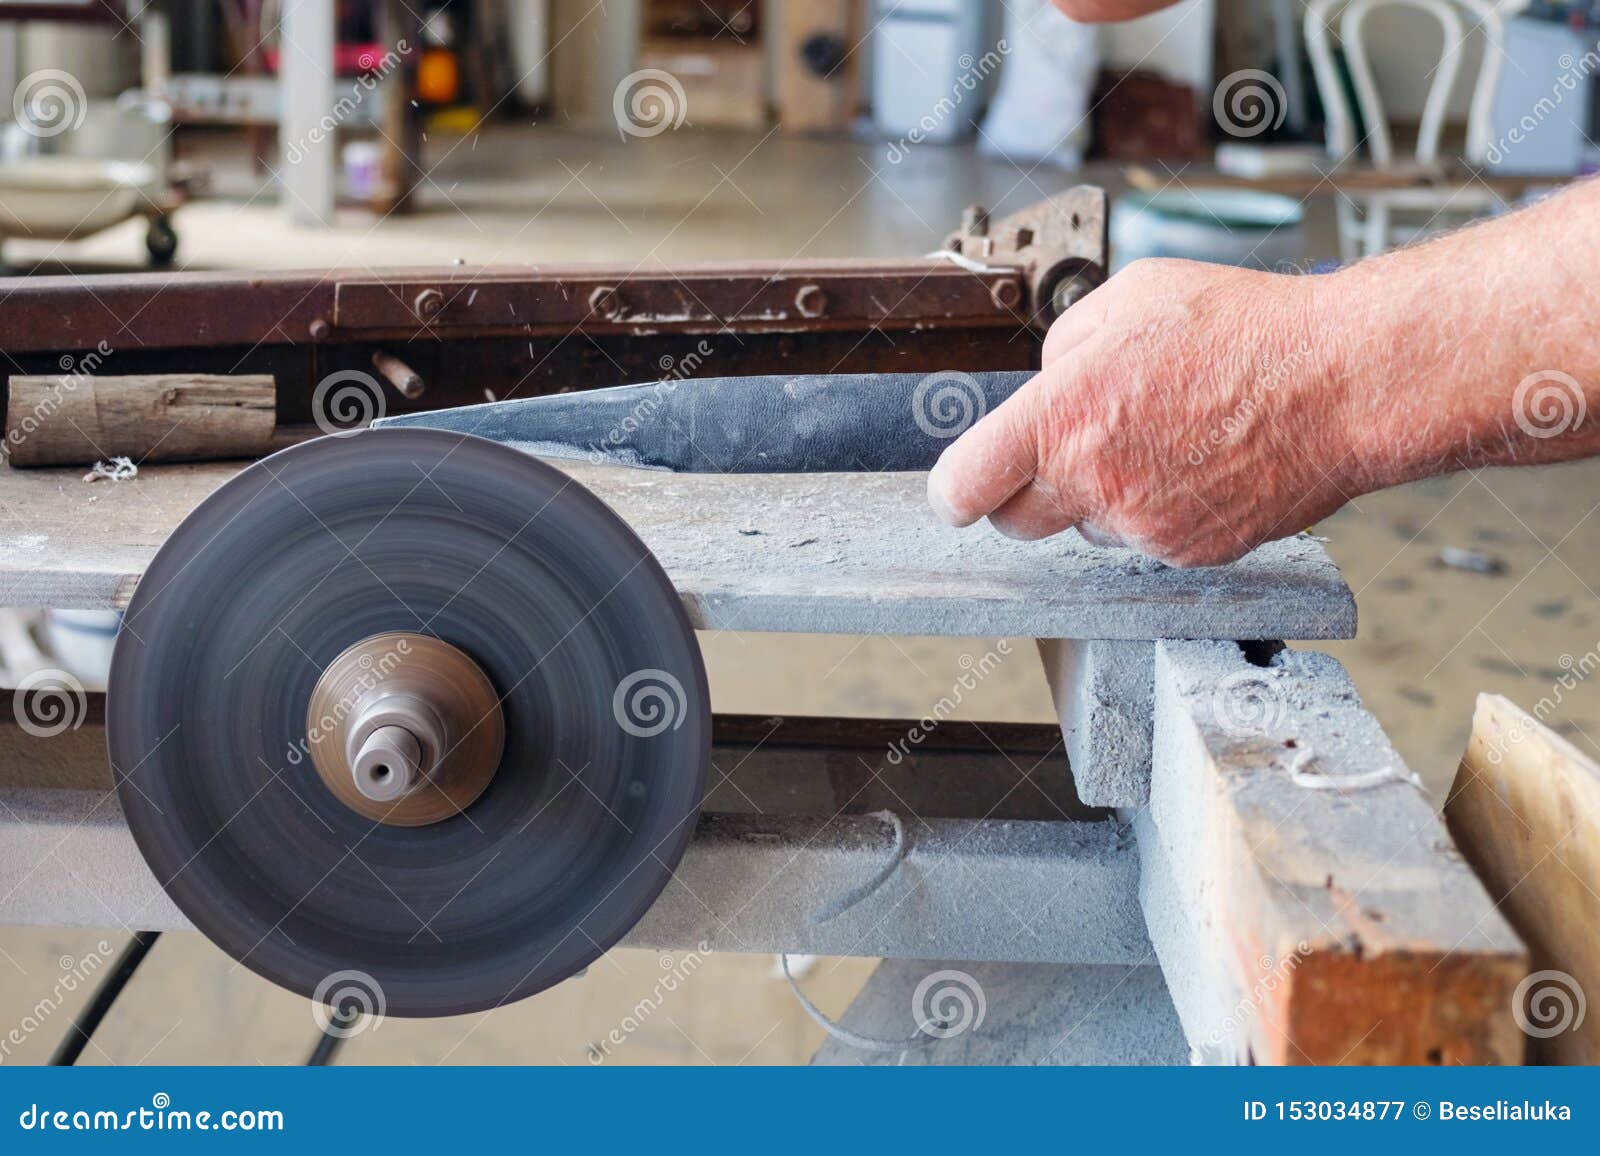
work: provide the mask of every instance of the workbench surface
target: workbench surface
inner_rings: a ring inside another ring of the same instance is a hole
[[[1177,571],[1130,551],[1092,548],[1074,532],[1033,544],[1007,540],[985,525],[957,531],[940,524],[926,504],[922,474],[778,475],[679,475],[552,461],[607,502],[635,528],[675,581],[694,625],[701,629],[861,634],[1121,638],[1334,639],[1354,635],[1354,597],[1318,541],[1303,535],[1269,544],[1231,566]],[[86,482],[82,469],[0,470],[0,606],[125,607],[147,563],[178,521],[245,463],[145,466],[133,480]]]

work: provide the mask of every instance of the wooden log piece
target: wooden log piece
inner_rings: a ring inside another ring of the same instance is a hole
[[[67,375],[10,376],[4,448],[13,466],[24,468],[55,465],[87,465],[125,455],[136,463],[217,460],[261,456],[272,451],[275,420],[275,380],[269,375],[162,374],[114,376]]]

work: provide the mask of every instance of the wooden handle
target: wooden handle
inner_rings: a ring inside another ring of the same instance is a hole
[[[269,375],[152,374],[119,376],[58,375],[10,377],[4,446],[13,466],[22,468],[90,464],[122,455],[141,462],[201,461],[261,456],[272,451],[275,422],[275,380]]]

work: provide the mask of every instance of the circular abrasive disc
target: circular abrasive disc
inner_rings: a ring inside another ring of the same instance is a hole
[[[253,464],[205,500],[169,538],[139,582],[114,653],[107,702],[108,749],[127,821],[153,872],[180,909],[222,949],[268,979],[314,998],[371,986],[362,1002],[397,1015],[447,1015],[486,1009],[530,995],[582,970],[638,921],[666,884],[694,829],[710,753],[710,701],[700,651],[672,584],[645,545],[605,504],[557,470],[504,445],[444,431],[398,428],[311,441]],[[319,777],[307,750],[307,706],[322,670],[353,643],[391,631],[434,636],[470,656],[503,699],[505,754],[489,785],[465,810],[425,827],[393,826],[363,816],[340,802]]]

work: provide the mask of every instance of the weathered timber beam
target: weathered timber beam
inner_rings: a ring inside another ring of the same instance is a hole
[[[1284,650],[1263,667],[1250,664],[1238,646],[1220,642],[1164,642],[1156,645],[1153,765],[1149,807],[1134,823],[1146,874],[1141,889],[1149,929],[1192,1045],[1205,1057],[1276,1063],[1519,1063],[1524,1039],[1512,1018],[1512,993],[1528,967],[1524,947],[1452,844],[1429,801],[1331,656]]]

